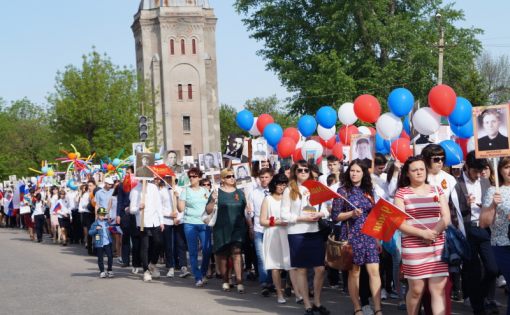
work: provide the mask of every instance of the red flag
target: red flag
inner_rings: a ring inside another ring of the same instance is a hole
[[[365,234],[384,241],[389,241],[392,237],[394,233],[408,216],[408,215],[386,200],[381,198],[372,209],[363,226],[361,232]]]
[[[339,194],[333,191],[328,187],[317,181],[311,180],[306,180],[302,185],[306,187],[310,192],[310,205],[314,206],[321,203],[329,200],[335,198],[342,198]]]
[[[124,177],[122,185],[123,185],[123,191],[126,193],[130,192],[138,183],[138,181],[133,177],[132,177],[130,173],[127,173]]]
[[[163,178],[166,176],[170,176],[175,177],[176,175],[172,169],[165,164],[159,164],[161,165],[157,165],[149,166],[149,168],[153,173],[158,175]]]

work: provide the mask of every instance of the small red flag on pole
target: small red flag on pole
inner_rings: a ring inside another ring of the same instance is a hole
[[[381,198],[372,209],[363,226],[361,232],[380,240],[389,241],[395,232],[406,219],[411,217],[397,207],[386,200]]]

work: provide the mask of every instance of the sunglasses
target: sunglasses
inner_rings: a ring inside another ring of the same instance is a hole
[[[308,173],[311,171],[307,168],[298,168],[296,169],[297,173]]]
[[[200,176],[196,175],[190,175],[189,178],[197,178]]]
[[[227,175],[223,177],[225,178],[223,179],[228,179],[235,178],[235,176],[233,175]]]
[[[206,186],[210,187],[212,185],[210,184],[204,184],[201,186]]]
[[[432,159],[431,157],[431,161],[435,163],[443,162],[445,161],[445,157],[433,157]]]

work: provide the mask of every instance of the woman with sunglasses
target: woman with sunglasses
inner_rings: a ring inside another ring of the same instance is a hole
[[[431,299],[431,309],[433,314],[447,314],[446,308],[445,287],[448,275],[448,264],[441,260],[441,255],[445,242],[444,231],[450,222],[450,212],[445,195],[441,187],[435,187],[427,182],[427,172],[426,161],[420,156],[408,158],[403,166],[394,202],[396,206],[413,217],[403,222],[399,228],[402,233],[402,261],[404,277],[409,281],[409,290],[406,297],[407,312],[411,315],[417,315],[420,310],[420,302],[426,287],[430,293]]]
[[[271,271],[272,279],[276,289],[278,304],[284,304],[286,301],[283,296],[281,280],[281,270],[290,270],[290,257],[287,232],[286,227],[288,223],[281,218],[281,202],[284,191],[288,184],[288,178],[283,174],[278,174],[271,179],[268,186],[270,195],[266,196],[263,201],[260,212],[260,225],[264,227],[263,242],[262,246],[263,250],[263,264],[264,268]]]
[[[184,231],[187,241],[191,267],[195,280],[195,285],[200,288],[205,284],[204,279],[208,269],[210,253],[210,246],[211,232],[209,227],[203,222],[201,218],[207,203],[210,194],[208,190],[200,186],[200,179],[203,173],[197,168],[190,168],[187,173],[190,180],[190,186],[183,189],[179,195],[178,212],[184,212],[183,223],[184,221]],[[201,266],[198,265],[198,259],[199,241],[202,248],[202,259]],[[181,270],[184,275],[187,271],[184,265]]]
[[[445,154],[444,150],[440,145],[434,144],[429,144],[422,150],[421,155],[422,155],[426,165],[428,173],[427,179],[429,184],[437,187],[441,187],[445,195],[445,199],[448,200],[452,191],[457,183],[454,177],[443,170],[445,159]]]
[[[295,269],[290,271],[292,281],[295,286],[296,296],[302,296],[305,309],[305,314],[313,314],[316,312],[322,315],[331,313],[321,304],[320,298],[324,279],[325,267],[324,269],[325,243],[323,237],[319,230],[318,221],[322,218],[328,216],[326,206],[319,211],[309,203],[310,191],[301,184],[310,178],[310,166],[306,161],[301,160],[292,166],[289,187],[285,189],[282,198],[281,212],[283,221],[288,222],[288,237],[291,267]],[[314,268],[314,303],[312,304],[309,298],[307,271],[308,268]]]
[[[217,217],[216,222],[213,228],[213,250],[216,255],[223,281],[222,289],[225,291],[230,291],[229,278],[229,272],[227,272],[227,263],[229,258],[232,257],[237,284],[237,289],[239,293],[244,293],[243,279],[242,274],[242,251],[243,245],[246,241],[248,226],[251,225],[251,220],[245,217],[245,211],[247,203],[243,191],[236,188],[236,181],[233,169],[227,168],[220,172],[222,187],[211,194],[206,207],[207,213],[211,214],[214,208],[214,205],[217,201]]]
[[[369,308],[365,312],[371,312],[370,305],[366,302],[360,303],[360,279],[361,269],[364,265],[368,274],[368,278],[363,282],[364,276],[361,284],[362,292],[365,292],[364,288],[370,287],[374,304],[375,310],[374,314],[382,314],[381,307],[381,281],[379,271],[379,254],[381,250],[379,243],[375,238],[365,235],[361,231],[366,219],[374,205],[377,197],[374,193],[374,189],[371,176],[368,167],[364,161],[357,159],[350,163],[346,171],[343,175],[342,181],[344,185],[338,189],[338,194],[345,197],[351,203],[347,203],[343,198],[338,198],[333,201],[332,216],[335,221],[341,221],[347,223],[341,225],[341,239],[347,239],[352,246],[353,256],[353,264],[352,268],[348,273],[348,288],[350,297],[354,307],[354,315],[364,314],[365,308]],[[368,295],[364,299],[362,295],[361,301],[368,301]],[[363,309],[361,304],[364,304]]]

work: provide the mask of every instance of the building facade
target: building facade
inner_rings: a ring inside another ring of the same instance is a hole
[[[207,0],[142,0],[138,11],[134,17],[132,28],[135,40],[137,72],[150,85],[153,103],[153,120],[150,125],[154,132],[155,148],[163,146],[165,150],[178,150],[183,155],[194,155],[205,152],[216,152],[220,150],[219,106],[217,90],[217,76],[215,30],[217,19]]]

